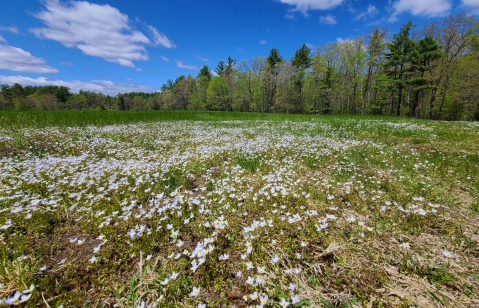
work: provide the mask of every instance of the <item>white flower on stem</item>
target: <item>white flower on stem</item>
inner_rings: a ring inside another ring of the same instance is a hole
[[[31,293],[27,295],[22,295],[20,300],[19,303],[23,303],[27,301],[31,298],[32,294]]]
[[[453,257],[452,253],[448,251],[444,250],[442,253],[444,256],[449,257]]]
[[[252,285],[254,284],[254,278],[253,278],[249,276],[248,275],[248,279],[246,281],[247,284]]]
[[[268,295],[264,295],[266,296],[261,296],[259,297],[261,306],[263,306],[267,304],[268,300]]]
[[[29,289],[23,291],[22,293],[25,294],[32,293],[35,288],[35,287],[32,283],[29,288]]]
[[[149,261],[152,257],[152,255],[147,255],[146,260],[147,261]]]
[[[63,259],[59,262],[57,263],[60,265],[64,263],[67,259],[66,257],[65,259]]]
[[[169,279],[174,280],[176,280],[179,274],[180,273],[177,273],[173,271],[170,277],[169,278]]]
[[[402,243],[399,245],[401,248],[408,249],[410,248],[410,246],[408,242],[404,242],[406,243]]]
[[[167,279],[166,277],[165,280],[160,282],[161,285],[167,285],[169,281],[168,277]]]
[[[282,298],[280,303],[279,303],[282,308],[283,306],[283,308],[287,307],[290,303],[285,300],[285,298]]]
[[[256,300],[258,298],[258,294],[259,293],[255,292],[254,293],[249,295],[252,300]]]
[[[189,295],[192,297],[197,297],[199,295],[200,291],[201,288],[199,287],[193,287],[193,289],[191,293]]]
[[[199,303],[198,306],[198,308],[206,308],[206,304]]]
[[[288,288],[289,290],[294,291],[296,289],[296,285],[292,283],[291,282]]]
[[[356,217],[353,215],[349,216],[346,220],[346,221],[351,223],[356,221]]]
[[[299,301],[299,296],[297,295],[295,295],[291,297],[291,303],[293,304],[297,304],[300,300]]]
[[[18,305],[20,302],[20,298],[22,294],[21,293],[17,291],[12,298],[9,298],[5,300],[5,303],[8,305]]]
[[[275,265],[279,260],[279,259],[278,255],[276,255],[271,259],[270,263],[273,265]]]
[[[257,272],[261,274],[265,273],[266,271],[264,265],[263,267],[257,266]]]
[[[225,254],[221,256],[220,255],[219,260],[222,260],[223,261],[228,259],[229,258],[229,254]]]
[[[101,248],[101,244],[97,246],[93,249],[93,253],[95,254],[98,253],[98,252]]]
[[[28,256],[22,255],[18,257],[17,256],[17,261],[21,262],[22,261],[28,258],[26,257]]]
[[[92,256],[89,260],[90,263],[93,263],[98,261],[96,257],[94,256]]]

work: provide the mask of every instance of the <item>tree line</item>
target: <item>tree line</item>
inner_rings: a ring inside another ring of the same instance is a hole
[[[289,60],[285,58],[274,47],[267,58],[258,56],[239,62],[229,56],[226,61],[220,61],[212,71],[207,65],[202,67],[196,77],[190,75],[168,80],[157,93],[126,93],[113,96],[85,91],[73,94],[66,87],[40,86],[2,85],[0,95],[0,109],[60,110],[65,109],[136,110],[195,110],[331,114],[349,114],[388,115],[451,120],[479,120],[479,26],[477,18],[463,13],[426,23],[421,29],[412,22],[405,23],[398,33],[390,34],[388,28],[374,28],[367,34],[341,41],[331,42],[313,49],[304,43]]]

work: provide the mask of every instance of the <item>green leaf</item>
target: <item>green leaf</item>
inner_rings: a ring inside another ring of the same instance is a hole
[[[311,306],[311,302],[307,300],[301,300],[300,302],[296,304],[296,307],[300,307],[304,305],[309,306]]]

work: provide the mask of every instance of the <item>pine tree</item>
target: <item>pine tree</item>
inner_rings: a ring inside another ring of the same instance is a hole
[[[218,63],[218,64],[214,71],[220,76],[222,76],[226,69],[225,62],[222,60],[221,59]]]
[[[274,49],[271,49],[270,54],[266,60],[267,63],[270,69],[271,68],[276,74],[277,72],[277,64],[282,63],[284,60],[282,56],[281,56],[279,52],[276,48],[272,48]]]
[[[387,45],[389,52],[385,53],[386,62],[383,64],[386,74],[395,85],[394,89],[398,96],[396,108],[396,115],[400,116],[401,107],[405,80],[405,74],[407,71],[410,61],[410,57],[415,47],[414,43],[410,38],[410,31],[413,26],[413,22],[410,21],[402,27],[399,33],[394,34],[393,40]],[[391,112],[394,108],[394,104],[392,104]]]
[[[294,83],[295,84],[297,100],[293,98],[293,100],[296,100],[296,105],[294,109],[299,113],[303,112],[304,103],[303,102],[303,79],[305,75],[305,70],[311,67],[313,60],[311,56],[311,49],[304,43],[295,53],[294,57],[292,58],[291,62],[297,71]]]
[[[208,66],[207,65],[203,65],[198,74],[197,79],[201,79],[203,81],[209,81],[212,79],[212,75],[210,70]]]
[[[429,89],[433,89],[435,86],[431,84],[430,80],[424,75],[431,70],[431,65],[437,60],[443,57],[444,54],[442,53],[441,48],[432,37],[426,37],[415,44],[415,48],[410,57],[411,65],[409,71],[417,74],[418,76],[407,81],[407,84],[413,86],[412,90],[414,93],[414,97],[411,105],[410,116],[417,116],[417,111],[419,104],[419,96],[425,91]],[[430,117],[432,117],[432,110],[430,110]]]

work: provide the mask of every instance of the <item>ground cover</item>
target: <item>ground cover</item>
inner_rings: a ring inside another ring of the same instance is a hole
[[[466,122],[440,122],[378,117],[315,116],[266,114],[188,112],[4,112],[0,114],[0,295],[4,303],[36,307],[206,307],[334,307],[473,307],[479,305],[479,124]]]

